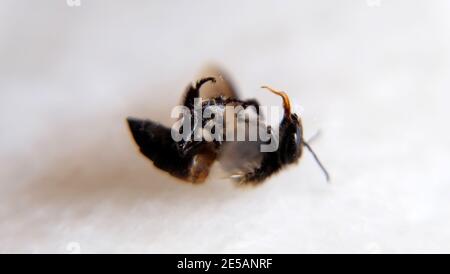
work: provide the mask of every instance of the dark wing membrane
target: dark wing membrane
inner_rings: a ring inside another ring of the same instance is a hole
[[[158,123],[148,120],[144,120],[133,118],[128,118],[127,121],[135,141],[139,147],[142,154],[152,160],[155,166],[171,174],[172,175],[182,179],[187,179],[189,175],[189,171],[192,161],[192,156],[188,156],[182,157],[178,152],[175,141],[172,138],[170,129]]]

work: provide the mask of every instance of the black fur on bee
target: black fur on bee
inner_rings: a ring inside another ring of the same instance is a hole
[[[291,112],[291,106],[290,101],[286,93],[262,86],[283,99],[284,114],[279,126],[279,131],[276,150],[264,152],[249,149],[253,146],[248,144],[240,145],[235,142],[228,142],[224,136],[221,141],[216,139],[212,141],[200,140],[196,141],[192,138],[184,139],[177,142],[172,138],[171,129],[154,121],[131,118],[127,119],[130,130],[142,154],[151,160],[156,167],[167,172],[173,176],[192,183],[200,183],[206,180],[215,161],[221,162],[232,180],[242,184],[262,182],[283,167],[297,162],[302,155],[304,146],[310,151],[323,171],[328,182],[329,175],[309,145],[304,139],[301,118],[296,114]],[[202,97],[201,109],[202,111],[211,106],[222,108],[229,105],[240,106],[245,109],[251,106],[256,110],[256,115],[261,119],[263,114],[259,112],[259,104],[257,100],[240,100],[232,88],[229,88],[229,92],[217,92],[212,96],[200,96],[200,89],[207,82],[216,83],[216,77],[207,77],[199,80],[194,84],[188,86],[183,97],[182,104],[188,108],[193,115],[195,111],[195,99]],[[268,144],[277,136],[273,136],[271,126],[259,125],[264,126],[271,139],[258,142],[262,144]],[[204,126],[210,119],[199,118],[198,124]],[[194,119],[191,126],[196,127]],[[187,134],[193,134],[193,130]]]

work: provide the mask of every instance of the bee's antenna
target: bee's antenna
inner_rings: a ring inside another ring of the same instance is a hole
[[[285,117],[288,119],[290,119],[291,111],[291,104],[290,100],[288,96],[285,92],[276,90],[270,87],[266,86],[262,86],[261,88],[267,89],[273,93],[277,95],[282,97],[283,101],[283,104],[285,113]]]
[[[330,176],[328,172],[323,165],[316,154],[308,143],[303,140],[304,141],[302,141],[304,145],[310,152],[313,156],[316,162],[319,166],[323,172],[326,178],[326,181],[329,182],[330,182]]]
[[[313,136],[310,137],[307,141],[309,144],[317,140],[321,135],[321,131],[320,129],[316,131]]]

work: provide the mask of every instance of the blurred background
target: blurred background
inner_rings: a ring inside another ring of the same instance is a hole
[[[0,252],[46,252],[69,253],[111,252],[186,253],[210,252],[297,253],[349,252],[353,253],[450,252],[450,146],[449,109],[450,67],[450,2],[445,0],[423,1],[414,0],[208,1],[1,0],[0,8]],[[255,188],[236,188],[230,181],[214,178],[199,187],[183,183],[158,170],[140,154],[130,136],[125,120],[127,116],[150,118],[170,125],[170,109],[177,104],[184,89],[208,63],[219,65],[228,73],[243,98],[257,98],[265,105],[281,105],[280,99],[258,87],[265,84],[287,91],[303,117],[306,138],[321,129],[322,136],[312,144],[333,177],[329,185],[309,154],[305,154],[299,165],[292,166]]]

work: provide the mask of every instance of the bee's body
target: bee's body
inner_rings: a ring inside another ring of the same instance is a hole
[[[212,108],[223,110],[222,114],[226,115],[225,110],[227,106],[239,106],[245,109],[252,106],[253,115],[257,118],[259,127],[263,127],[270,134],[271,139],[279,137],[279,146],[277,150],[270,152],[260,152],[260,145],[269,142],[258,139],[251,141],[247,139],[245,141],[227,140],[225,132],[231,128],[236,127],[236,121],[230,122],[225,118],[224,131],[220,133],[222,137],[211,141],[200,140],[196,141],[192,138],[186,141],[175,142],[171,137],[171,129],[149,120],[142,120],[128,117],[129,126],[134,138],[143,154],[153,161],[155,166],[181,179],[195,183],[204,182],[208,176],[212,164],[217,160],[232,180],[242,183],[259,183],[288,164],[296,162],[300,158],[304,143],[301,122],[297,115],[290,113],[290,106],[287,96],[283,93],[271,90],[284,98],[285,115],[280,124],[278,136],[272,135],[270,126],[266,126],[263,119],[260,119],[259,105],[256,100],[241,101],[226,80],[218,84],[218,88],[211,84],[205,91],[200,92],[200,88],[207,82],[216,82],[215,78],[209,77],[200,80],[194,85],[188,87],[182,102],[193,114],[195,110],[195,98],[202,98],[201,110]],[[201,122],[194,125],[191,132],[194,134],[196,126],[207,124],[212,118],[202,118]],[[249,119],[242,120],[247,127],[252,123]]]

